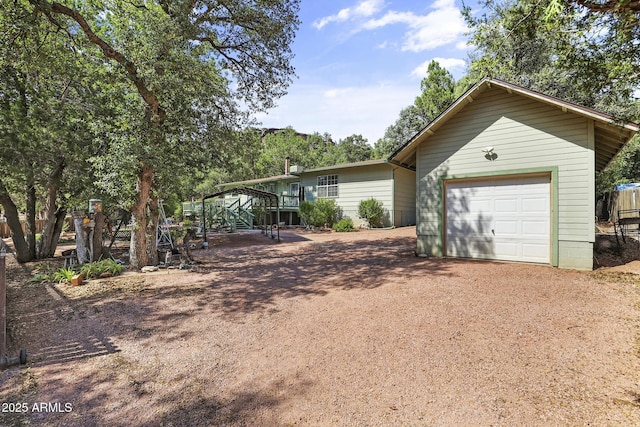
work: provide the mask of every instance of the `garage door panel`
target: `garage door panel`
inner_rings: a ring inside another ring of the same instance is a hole
[[[500,241],[495,244],[494,259],[512,260],[516,260],[519,256],[519,247],[520,245],[516,242],[512,242]]]
[[[494,222],[494,226],[493,230],[495,230],[495,235],[498,235],[502,237],[509,237],[518,235],[520,231],[520,226],[519,221],[515,220],[500,220],[496,219]]]
[[[522,236],[526,238],[527,237],[547,237],[549,234],[550,226],[549,221],[522,220]]]
[[[539,213],[546,215],[549,211],[549,205],[548,207],[549,199],[545,198],[535,197],[537,198],[522,198],[522,209],[529,214]]]
[[[547,262],[549,257],[548,250],[548,243],[542,242],[537,244],[533,243],[527,243],[522,245],[523,255],[532,258],[538,258],[540,262]]]
[[[478,219],[472,223],[461,219],[459,220],[452,220],[450,224],[448,235],[453,236],[461,237],[462,238],[477,235],[491,234],[493,222],[489,220]]]
[[[517,199],[510,198],[510,199],[495,199],[494,212],[498,214],[514,215],[518,213],[518,206],[519,204]]]
[[[478,253],[490,254],[486,257],[492,259],[494,249],[489,238],[481,236],[471,236],[464,239],[452,239],[449,243],[451,246],[451,251],[447,253],[450,256],[468,258],[477,258]]]
[[[532,262],[550,262],[550,232],[551,228],[550,203],[550,176],[538,176],[536,177],[500,178],[469,182],[455,181],[446,183],[446,254],[452,256]]]

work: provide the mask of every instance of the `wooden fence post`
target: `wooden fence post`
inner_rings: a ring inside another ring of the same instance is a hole
[[[0,358],[4,360],[6,353],[6,250],[3,246],[0,250]]]

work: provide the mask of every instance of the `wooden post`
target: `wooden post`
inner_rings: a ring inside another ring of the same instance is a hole
[[[83,211],[74,211],[73,214],[74,224],[76,236],[76,252],[79,264],[83,264],[89,262],[89,256],[87,246],[87,236],[83,221],[85,216]]]
[[[0,250],[0,359],[4,361],[6,354],[6,250],[3,246]]]
[[[207,239],[207,229],[206,220],[205,203],[205,199],[203,194],[202,201],[202,218],[204,242],[208,242]]]
[[[280,209],[279,205],[280,205],[278,202],[277,207],[277,220],[278,218],[277,225],[277,241],[280,242]]]
[[[91,259],[92,261],[96,261],[100,259],[103,254],[103,232],[105,224],[105,215],[101,212],[96,212],[94,215],[94,219],[95,225],[93,229],[91,246],[92,250]]]

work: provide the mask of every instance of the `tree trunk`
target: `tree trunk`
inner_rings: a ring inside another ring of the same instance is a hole
[[[105,215],[101,212],[96,212],[94,215],[94,219],[95,225],[93,233],[93,237],[92,248],[93,252],[91,260],[98,261],[101,257],[103,253],[103,233],[105,225]]]
[[[158,265],[157,235],[159,215],[159,199],[155,196],[150,199],[149,206],[149,218],[147,238],[147,256],[151,265]]]
[[[36,202],[37,201],[35,184],[29,183],[26,189],[26,207],[25,230],[25,237],[30,259],[32,260],[36,259]]]
[[[3,207],[9,228],[10,228],[12,235],[12,239],[16,253],[16,258],[19,263],[23,263],[33,260],[30,256],[29,250],[25,239],[23,230],[20,223],[18,210],[15,204],[11,198],[3,182],[0,179],[0,203]]]
[[[148,235],[148,221],[147,210],[154,178],[154,172],[151,166],[143,165],[138,176],[138,193],[134,204],[131,210],[133,221],[133,230],[131,235],[130,250],[130,263],[132,267],[138,269],[151,264],[154,260],[149,258],[149,254],[147,249],[149,240]],[[153,235],[155,243],[155,229]]]
[[[54,255],[60,233],[55,234],[58,218],[59,210],[56,203],[58,194],[60,188],[62,176],[64,169],[64,163],[60,161],[51,175],[49,181],[46,200],[45,199],[44,213],[45,213],[43,229],[38,246],[38,258],[48,258]]]
[[[74,224],[76,239],[76,253],[79,264],[83,264],[89,262],[89,255],[87,245],[87,236],[86,229],[84,226],[83,221],[85,217],[84,212],[78,211],[73,213]]]
[[[67,208],[60,206],[56,211],[55,217],[56,217],[55,225],[53,231],[52,238],[51,253],[47,257],[53,257],[61,234],[63,230],[64,225],[67,212]]]

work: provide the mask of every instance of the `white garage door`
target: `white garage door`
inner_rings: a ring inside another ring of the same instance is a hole
[[[537,176],[532,177],[505,178],[477,181],[451,181],[446,183],[446,252],[448,256],[530,262],[550,263],[550,233],[551,227],[550,202],[550,176]]]

